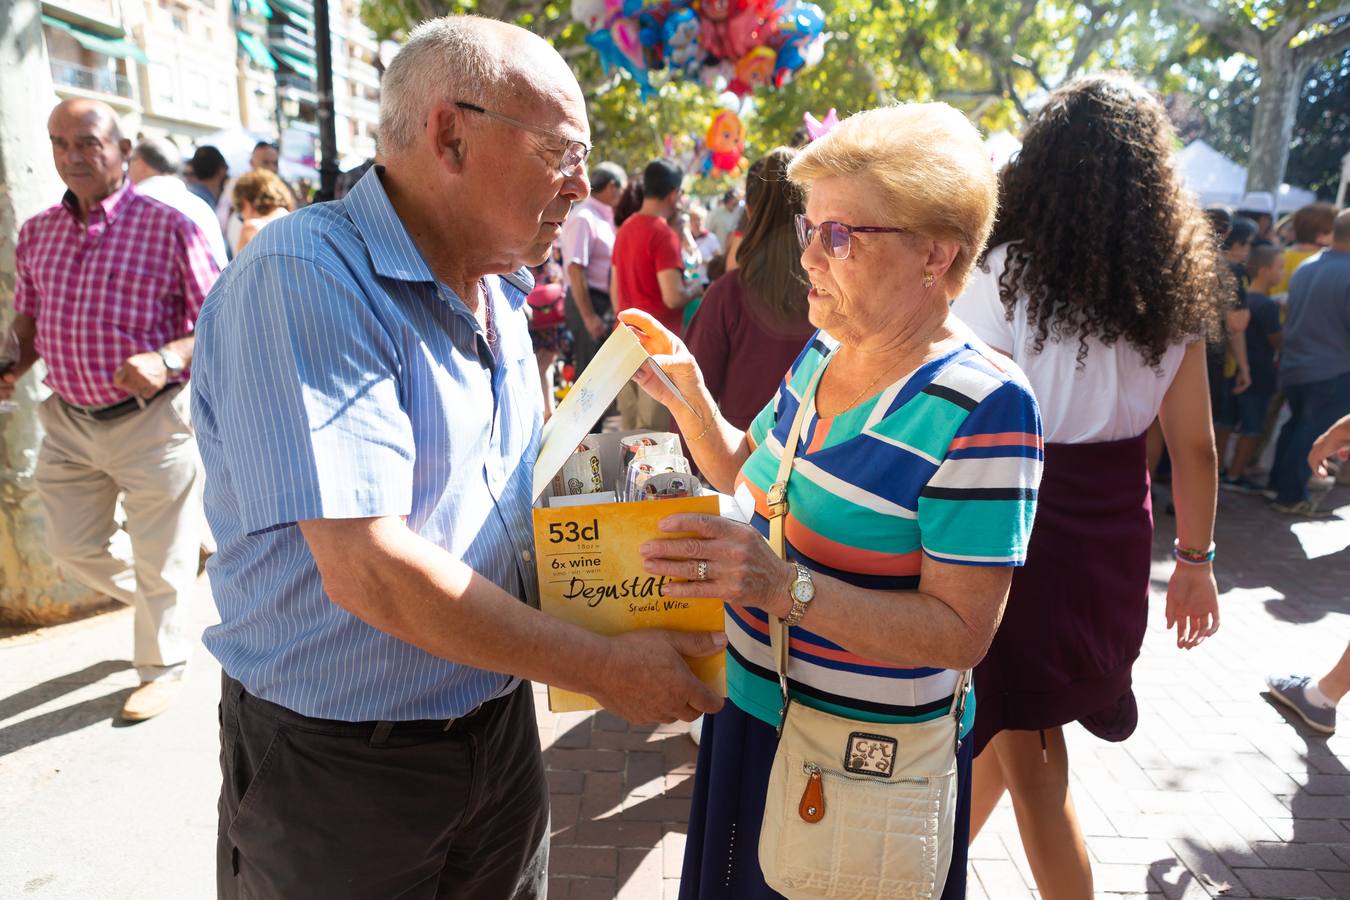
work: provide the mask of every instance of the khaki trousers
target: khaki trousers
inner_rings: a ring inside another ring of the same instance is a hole
[[[663,432],[669,430],[671,422],[668,410],[631,380],[621,390],[617,398],[617,403],[621,417],[621,426],[624,431],[643,430]]]
[[[181,676],[190,651],[189,613],[197,576],[202,529],[201,494],[203,473],[189,419],[190,390],[183,388],[162,393],[145,408],[110,421],[95,421],[68,410],[54,394],[39,407],[39,418],[46,433],[36,468],[37,491],[46,516],[48,549],[54,560],[78,582],[135,608],[134,664],[142,681]],[[125,534],[120,533],[115,513],[120,495],[125,513]]]

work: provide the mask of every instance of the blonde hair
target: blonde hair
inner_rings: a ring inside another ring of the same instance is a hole
[[[960,293],[975,261],[981,256],[994,221],[997,204],[997,180],[990,158],[976,129],[963,114],[945,103],[912,103],[860,112],[849,117],[827,135],[805,146],[788,168],[787,176],[806,191],[818,179],[835,176],[852,176],[870,179],[888,221],[849,224],[900,226],[924,237],[958,242],[959,251],[943,279],[952,297]]]
[[[241,209],[245,200],[250,204],[259,216],[264,216],[279,208],[293,209],[293,199],[290,191],[285,183],[277,174],[265,169],[257,169],[242,175],[235,184],[232,195],[233,205]]]

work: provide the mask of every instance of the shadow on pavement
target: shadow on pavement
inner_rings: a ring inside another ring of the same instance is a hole
[[[1175,838],[1170,842],[1184,864],[1175,881],[1169,879],[1179,861],[1171,857],[1154,861],[1149,867],[1149,877],[1170,897],[1192,896],[1188,887],[1195,882],[1202,893],[1212,896],[1229,895],[1237,897],[1337,896],[1335,886],[1315,887],[1307,882],[1320,876],[1315,870],[1324,867],[1338,874],[1344,866],[1332,857],[1330,846],[1343,846],[1339,823],[1350,819],[1350,798],[1342,789],[1350,770],[1329,747],[1327,737],[1310,730],[1284,705],[1272,701],[1267,691],[1260,695],[1277,710],[1305,745],[1300,754],[1305,766],[1302,782],[1288,801],[1293,826],[1287,840],[1281,835],[1279,857],[1272,858],[1247,845],[1223,845],[1193,838]],[[1245,863],[1263,882],[1257,885],[1245,884],[1229,865],[1240,867]],[[1300,879],[1284,885],[1274,885],[1270,879],[1284,877]],[[1315,861],[1319,852],[1328,861],[1320,865]],[[1156,889],[1146,878],[1144,891]]]
[[[132,667],[131,661],[123,660],[105,660],[93,664],[81,670],[51,679],[7,697],[0,698],[0,722],[18,715],[28,710],[49,702],[60,696],[101,680],[109,675]]]
[[[552,844],[555,861],[574,847],[582,853],[617,848],[617,869],[615,877],[615,893],[632,879],[647,855],[660,849],[667,833],[686,834],[693,770],[698,750],[685,731],[629,725],[609,712],[600,711],[559,734],[543,755],[550,781],[554,812]],[[686,778],[675,790],[670,790],[670,775]],[[582,873],[558,871],[558,878],[574,878]]]
[[[126,700],[136,688],[127,687],[105,695],[55,710],[0,729],[0,758],[34,744],[70,733],[104,721],[114,722]]]
[[[1343,612],[1336,599],[1343,595],[1335,586],[1344,582],[1347,552],[1332,553],[1309,559],[1293,527],[1302,523],[1316,523],[1328,527],[1346,527],[1344,520],[1291,517],[1272,511],[1262,497],[1220,492],[1215,527],[1215,542],[1219,552],[1214,572],[1221,594],[1234,589],[1268,589],[1282,596],[1263,600],[1267,612],[1276,619],[1294,624],[1306,624],[1322,620],[1330,612]],[[1161,513],[1170,496],[1170,487],[1162,484],[1154,493],[1155,559],[1170,556],[1176,524],[1175,518]],[[1320,500],[1323,507],[1334,508],[1350,503],[1350,491],[1340,485]],[[1155,592],[1165,594],[1166,584],[1154,583]]]

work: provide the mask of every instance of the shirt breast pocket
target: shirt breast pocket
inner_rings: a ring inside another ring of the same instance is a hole
[[[169,307],[171,282],[167,273],[129,267],[112,271],[107,277],[107,288],[104,295],[101,317],[115,328],[132,333],[146,332],[164,318]]]

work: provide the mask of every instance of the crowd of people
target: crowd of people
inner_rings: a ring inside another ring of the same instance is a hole
[[[996,173],[975,127],[945,103],[914,103],[857,113],[807,144],[773,149],[750,165],[742,191],[691,202],[678,164],[658,157],[637,173],[591,158],[585,99],[567,64],[542,38],[498,21],[452,16],[418,26],[383,75],[380,158],[335,202],[299,207],[266,143],[236,180],[215,148],[199,147],[185,167],[171,142],[125,139],[113,110],[93,100],[64,100],[48,120],[54,163],[69,191],[20,231],[15,324],[21,358],[0,377],[0,400],[40,358],[48,374],[37,482],[53,558],[82,583],[136,607],[134,663],[141,679],[122,716],[145,720],[173,703],[189,659],[188,607],[203,545],[216,547],[208,569],[220,620],[203,638],[222,666],[218,895],[541,897],[547,884],[548,799],[528,680],[585,693],[630,722],[703,721],[681,897],[774,899],[801,878],[877,886],[873,895],[965,896],[966,846],[1007,793],[1042,897],[1091,897],[1093,875],[1071,797],[1064,726],[1076,721],[1101,740],[1126,741],[1140,716],[1131,685],[1147,622],[1153,533],[1151,473],[1170,480],[1177,535],[1165,614],[1181,650],[1196,648],[1220,627],[1214,536],[1217,491],[1272,492],[1272,509],[1297,516],[1325,515],[1313,494],[1350,445],[1350,213],[1317,203],[1279,222],[1257,197],[1236,214],[1196,208],[1172,167],[1173,130],[1159,101],[1125,76],[1090,76],[1053,92],[1028,125],[1021,153]],[[596,635],[538,612],[529,472],[564,369],[579,378],[614,327],[631,328],[670,380],[641,369],[616,400],[623,429],[676,430],[709,486],[745,501],[748,523],[715,516],[671,515],[662,528],[692,537],[647,541],[642,562],[668,595],[724,599],[726,632]],[[760,841],[779,832],[776,757],[799,712],[852,727],[843,776],[809,761],[786,814],[815,822],[859,791],[914,790],[913,773],[847,762],[859,738],[903,749],[906,734],[950,732],[927,755],[919,840],[902,834],[873,872],[839,846],[823,872]],[[1272,695],[1325,732],[1350,684],[1350,651],[1324,678],[1272,678]],[[685,659],[726,651],[726,700],[693,677]],[[1257,480],[1264,445],[1277,433],[1267,485]]]

